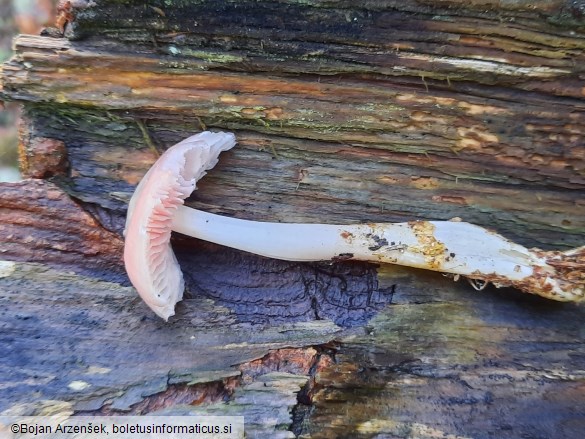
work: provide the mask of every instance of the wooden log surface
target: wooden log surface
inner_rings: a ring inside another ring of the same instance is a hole
[[[75,253],[76,267],[67,259],[71,246],[87,233],[88,214],[51,184],[32,181],[2,186],[0,217],[13,236],[42,227],[54,236],[42,249],[33,241],[29,261],[52,255],[52,268],[38,262],[0,262],[0,377],[0,413],[20,415],[43,414],[103,414],[244,415],[248,437],[394,437],[417,438],[456,437],[489,438],[545,437],[578,438],[585,426],[585,356],[584,307],[573,304],[562,304],[508,290],[473,291],[466,283],[455,283],[439,274],[386,266],[374,269],[370,290],[361,300],[358,291],[365,274],[348,262],[327,276],[327,266],[272,261],[203,244],[202,255],[180,254],[180,262],[187,275],[189,297],[178,306],[177,315],[167,324],[153,315],[116,271],[82,270],[95,256],[82,247]],[[59,232],[54,215],[47,214],[44,198],[58,200],[60,218],[66,218],[69,226]],[[30,213],[13,214],[18,208],[5,201],[18,189],[31,195],[22,206]],[[364,310],[386,294],[390,299],[373,317]],[[13,247],[2,242],[0,247],[5,259],[16,259]],[[311,296],[311,288],[324,284],[324,296]],[[318,277],[294,276],[301,270],[319,272]],[[121,252],[100,250],[104,260]],[[262,269],[262,281],[249,274]],[[213,291],[224,291],[224,297],[213,296]],[[302,311],[302,301],[309,302],[308,310]],[[58,251],[66,263],[59,265]],[[197,271],[206,278],[196,280]],[[45,220],[34,224],[45,213]]]
[[[203,128],[235,131],[239,142],[200,183],[189,204],[215,213],[256,220],[330,223],[459,218],[489,227],[525,245],[559,249],[582,245],[585,232],[584,10],[578,1],[364,1],[184,1],[80,0],[61,11],[58,30],[15,39],[16,56],[2,67],[0,96],[24,103],[20,153],[25,182],[0,185],[0,412],[20,414],[196,413],[245,415],[248,437],[581,438],[585,425],[585,308],[575,304],[559,304],[507,290],[474,291],[466,283],[415,270],[348,262],[305,264],[275,261],[176,236],[173,243],[186,278],[187,296],[168,325],[156,319],[131,289],[121,264],[122,232],[129,195],[162,149]]]
[[[368,2],[360,11],[343,2],[172,2],[159,5],[128,1],[106,1],[75,11],[75,21],[67,27],[71,40],[24,36],[15,41],[17,56],[3,68],[3,96],[28,102],[30,136],[55,139],[66,143],[72,168],[60,184],[77,197],[123,215],[128,194],[154,158],[148,145],[166,146],[203,127],[233,130],[238,134],[239,147],[225,156],[224,164],[204,186],[196,206],[251,219],[323,222],[400,221],[407,219],[449,219],[456,216],[489,227],[528,246],[551,248],[578,246],[583,242],[585,210],[582,194],[585,178],[583,138],[583,49],[585,45],[578,8],[562,2],[481,6],[454,1],[435,7],[423,2]]]

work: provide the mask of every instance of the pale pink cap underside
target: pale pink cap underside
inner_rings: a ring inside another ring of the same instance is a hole
[[[166,320],[174,314],[175,304],[183,298],[184,282],[180,268],[170,245],[171,227],[175,211],[196,188],[196,182],[217,163],[219,154],[235,146],[235,136],[231,133],[221,133],[203,132],[188,138],[168,149],[149,170],[137,187],[129,205],[126,224],[124,257],[127,271],[130,279],[142,298],[154,312]]]

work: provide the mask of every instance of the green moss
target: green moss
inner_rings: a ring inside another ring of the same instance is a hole
[[[439,358],[450,364],[469,364],[475,361],[477,353],[473,346],[486,342],[478,329],[483,326],[481,321],[474,317],[474,311],[463,303],[444,302],[397,306],[393,307],[387,312],[378,314],[370,323],[370,330],[374,335],[376,345],[385,347],[391,351],[395,351],[406,356]],[[405,352],[401,351],[402,340],[408,340]]]
[[[212,52],[200,50],[195,50],[187,48],[180,48],[181,54],[185,56],[198,58],[207,61],[211,62],[215,62],[224,64],[226,63],[241,62],[245,60],[245,57],[233,55],[226,53],[216,52]]]

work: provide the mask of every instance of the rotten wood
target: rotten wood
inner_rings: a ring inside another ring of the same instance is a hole
[[[181,317],[168,324],[153,316],[137,297],[133,288],[35,264],[1,262],[0,267],[0,301],[3,310],[0,316],[0,374],[2,381],[0,392],[0,414],[37,415],[52,413],[100,414],[113,413],[152,413],[180,404],[209,406],[218,400],[216,414],[230,414],[236,406],[251,415],[261,409],[253,401],[254,392],[263,391],[265,404],[269,402],[281,413],[277,418],[250,418],[250,435],[256,430],[278,434],[283,424],[290,423],[289,411],[296,403],[296,395],[309,379],[309,367],[321,357],[315,349],[301,350],[290,348],[325,344],[341,329],[329,320],[253,326],[237,322],[236,315],[201,296],[187,300]],[[229,398],[234,401],[234,406],[224,404]]]
[[[375,265],[363,263],[300,263],[267,259],[192,239],[177,238],[174,244],[177,257],[186,275],[186,296],[207,298],[235,312],[240,322],[263,324],[327,319],[346,327],[363,324],[392,300],[394,292],[393,286],[379,287]],[[122,262],[123,242],[118,235],[100,226],[96,210],[85,209],[52,183],[40,180],[27,180],[17,183],[0,184],[0,254],[6,260],[41,263],[48,266],[69,269],[77,273],[129,285]],[[102,216],[102,223],[109,220]]]
[[[465,283],[411,269],[346,262],[307,264],[271,260],[176,236],[172,242],[186,279],[187,293],[169,324],[156,319],[130,287],[121,265],[122,233],[128,199],[138,181],[163,149],[192,133],[207,128],[235,131],[239,142],[201,182],[188,204],[216,213],[254,220],[333,223],[460,218],[492,229],[525,245],[558,250],[583,245],[585,233],[585,98],[585,13],[579,1],[412,0],[388,1],[199,1],[82,0],[63,3],[57,29],[15,39],[16,56],[2,67],[0,97],[24,103],[20,156],[26,177],[45,178],[0,186],[0,412],[18,414],[202,414],[245,415],[248,437],[454,438],[581,437],[585,424],[585,358],[584,307],[573,304],[558,304],[505,289],[475,292]]]
[[[458,291],[439,281],[425,292],[427,299],[415,304],[409,296],[395,296],[396,304],[367,323],[365,331],[356,336],[341,338],[341,347],[335,356],[336,362],[315,376],[316,388],[312,400],[313,413],[302,437],[336,438],[340,437],[471,438],[497,438],[540,437],[578,438],[585,427],[584,394],[585,362],[581,354],[583,347],[583,307],[567,307],[500,292],[488,299],[481,294]]]
[[[377,435],[430,438],[438,436],[515,438],[540,432],[543,436],[578,437],[583,427],[584,331],[585,308],[569,304],[559,304],[507,290],[477,292],[438,275],[389,266],[379,268],[372,279],[378,292],[391,292],[391,304],[366,323],[359,292],[365,273],[351,263],[344,266],[356,276],[353,281],[339,267],[329,276],[325,266],[305,266],[305,276],[297,264],[273,261],[203,245],[198,255],[176,243],[192,296],[181,303],[170,325],[154,317],[125,280],[104,280],[97,269],[74,274],[68,255],[90,230],[100,231],[93,219],[54,185],[38,181],[2,185],[2,225],[10,224],[13,238],[36,226],[52,234],[51,245],[30,254],[29,259],[53,261],[54,269],[40,264],[0,262],[0,373],[3,378],[0,394],[0,412],[15,414],[102,414],[245,415],[248,437],[371,437]],[[119,261],[120,248],[113,252],[107,245],[112,233],[104,231],[92,251],[75,250],[77,272],[95,257]],[[4,260],[18,257],[11,244],[0,243]],[[300,296],[309,308],[308,314],[292,294],[308,287]],[[319,284],[323,289],[320,297],[307,294]],[[55,216],[67,221],[67,228],[58,227]],[[364,302],[374,299],[370,288],[363,297]],[[259,273],[246,281],[242,273]],[[362,319],[348,321],[347,312]],[[319,275],[311,280],[308,269]],[[15,194],[30,194],[20,200]]]
[[[121,255],[124,241],[116,234],[101,228],[97,220],[77,204],[65,193],[55,185],[43,180],[27,180],[17,183],[5,183],[0,186],[0,255],[3,259],[54,264],[92,271],[95,275],[99,270],[112,276],[118,275],[118,281],[124,274]]]
[[[0,412],[15,414],[92,414],[245,415],[248,437],[368,437],[379,436],[423,438],[445,437],[579,437],[585,425],[583,382],[585,377],[583,320],[585,309],[572,305],[555,303],[509,291],[488,291],[479,293],[433,273],[420,274],[413,270],[387,267],[379,273],[380,284],[399,282],[400,286],[392,304],[363,326],[343,329],[328,320],[254,325],[238,322],[238,314],[199,295],[181,304],[177,318],[166,324],[153,316],[129,287],[35,264],[3,262],[0,267],[2,312],[0,316],[0,369],[4,381],[0,393]]]
[[[226,167],[217,171],[196,206],[249,219],[323,222],[388,221],[461,218],[491,228],[523,244],[547,249],[573,247],[583,243],[585,208],[581,194],[585,185],[583,134],[585,121],[582,82],[585,40],[578,10],[566,3],[482,7],[454,2],[436,8],[421,2],[369,2],[359,11],[344,3],[312,2],[211,2],[154,4],[108,1],[77,9],[70,40],[24,36],[15,41],[17,56],[3,68],[3,95],[26,102],[33,135],[66,142],[71,160],[70,175],[60,183],[79,198],[124,215],[125,198],[153,160],[150,139],[164,147],[203,127],[236,131],[241,145],[224,159]]]

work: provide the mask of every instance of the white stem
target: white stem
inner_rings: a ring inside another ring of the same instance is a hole
[[[554,293],[543,294],[537,291],[528,291],[547,296],[561,294],[554,278],[554,269],[547,264],[547,260],[524,247],[516,244],[495,233],[469,223],[445,221],[414,221],[406,223],[386,223],[341,225],[274,223],[249,221],[216,215],[179,205],[174,217],[172,230],[187,235],[230,247],[272,258],[296,261],[316,261],[342,259],[361,260],[402,265],[461,275],[480,280],[493,282],[497,285],[513,285],[521,288],[528,282],[524,289],[534,289],[534,276],[545,276],[539,281],[551,283]],[[556,300],[567,300],[557,296]]]

